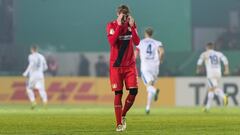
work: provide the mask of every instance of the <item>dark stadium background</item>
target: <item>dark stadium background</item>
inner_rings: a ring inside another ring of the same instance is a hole
[[[1,47],[0,56],[0,67],[2,75],[20,75],[27,63],[26,59],[28,52],[28,47],[33,43],[38,43],[42,51],[50,55],[56,53],[61,54],[68,53],[108,53],[109,47],[106,38],[105,26],[107,22],[114,19],[116,5],[126,2],[119,0],[105,0],[105,2],[93,0],[72,0],[67,2],[64,0],[1,0],[0,18],[0,43]],[[126,3],[132,8],[132,13],[136,20],[138,25],[139,33],[142,37],[144,28],[151,25],[155,31],[155,38],[160,40],[165,44],[166,54],[166,60],[161,69],[161,75],[170,76],[194,76],[196,60],[203,45],[210,41],[215,42],[222,32],[236,23],[235,19],[231,19],[231,12],[239,12],[239,0],[200,0],[167,0],[155,1],[157,0],[144,1],[139,4],[135,4],[137,0],[133,0]],[[224,52],[231,60],[231,72],[235,75],[239,67],[239,62],[237,58],[239,52],[235,49]],[[211,38],[206,39],[196,38],[200,30],[211,31]],[[59,75],[66,75],[70,73],[65,70],[61,70],[61,64],[63,63],[60,58]],[[90,71],[90,75],[95,75],[94,71]],[[77,71],[75,71],[70,75],[76,75]],[[75,62],[80,60],[76,57]],[[88,59],[97,59],[95,57]]]

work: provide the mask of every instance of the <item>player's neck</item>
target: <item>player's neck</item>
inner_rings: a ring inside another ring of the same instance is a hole
[[[215,49],[207,49],[207,51],[213,51]]]

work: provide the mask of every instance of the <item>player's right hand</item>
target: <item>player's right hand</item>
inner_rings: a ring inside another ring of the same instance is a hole
[[[118,25],[122,25],[122,19],[124,15],[123,13],[120,13],[117,19],[117,23]]]
[[[22,75],[22,76],[27,77],[27,73],[24,72]]]

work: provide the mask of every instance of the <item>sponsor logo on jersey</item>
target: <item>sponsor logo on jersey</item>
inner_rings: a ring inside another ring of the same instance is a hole
[[[128,26],[128,30],[131,32],[132,31],[130,26],[129,28]]]
[[[119,40],[130,40],[132,37],[132,35],[125,35],[123,36],[119,36]]]

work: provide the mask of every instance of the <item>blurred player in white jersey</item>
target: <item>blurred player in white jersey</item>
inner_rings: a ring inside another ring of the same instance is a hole
[[[139,45],[138,45],[136,50],[135,53],[136,59],[139,53],[140,57],[141,63],[141,73],[142,79],[146,87],[148,94],[147,98],[146,113],[149,114],[150,112],[150,108],[152,100],[157,101],[159,92],[159,89],[155,88],[154,85],[158,77],[159,71],[159,64],[163,62],[164,50],[163,46],[161,42],[156,40],[152,38],[153,33],[153,29],[151,28],[147,28],[144,34],[145,38],[141,40]]]
[[[204,61],[206,70],[208,85],[208,100],[206,105],[204,109],[204,111],[208,111],[210,108],[215,94],[222,100],[225,106],[228,104],[228,98],[227,96],[219,86],[219,82],[222,75],[221,66],[221,61],[223,62],[224,66],[224,75],[228,75],[229,74],[229,70],[228,61],[226,57],[220,52],[214,50],[214,44],[212,43],[208,43],[206,46],[206,51],[201,54],[198,60],[197,65],[197,73],[198,75],[201,71],[201,66],[203,63]]]
[[[44,56],[39,53],[38,54],[37,47],[35,45],[31,47],[31,53],[28,57],[28,59],[29,63],[27,68],[23,74],[24,77],[28,77],[28,81],[26,89],[27,89],[27,94],[32,104],[32,109],[34,109],[36,105],[34,90],[38,90],[40,94],[40,96],[42,100],[44,105],[48,104],[47,103],[47,95],[45,90],[44,77],[44,71],[46,71],[48,67],[45,59]]]

